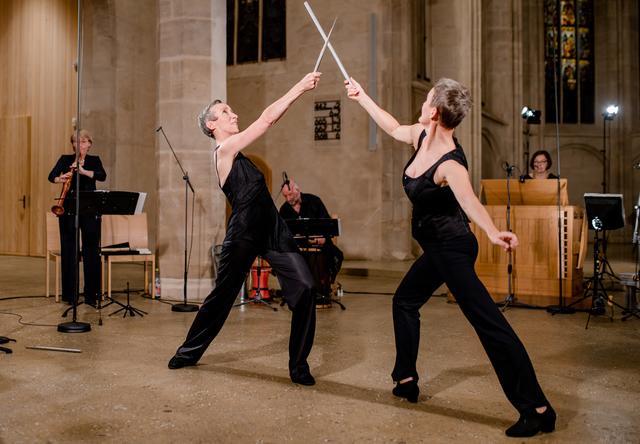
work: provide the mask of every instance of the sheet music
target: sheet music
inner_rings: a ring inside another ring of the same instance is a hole
[[[142,192],[138,192],[139,196],[137,201],[135,210],[134,214],[137,215],[137,214],[141,214],[143,209],[147,194],[147,193]]]

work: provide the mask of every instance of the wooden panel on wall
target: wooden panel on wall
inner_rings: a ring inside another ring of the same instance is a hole
[[[27,198],[30,186],[30,116],[21,116],[19,117],[0,117],[0,165],[4,165],[3,172],[0,176],[0,206],[3,210],[0,216],[0,254],[8,254],[29,255],[29,235],[28,228],[30,224],[30,217]]]
[[[29,255],[45,255],[44,222],[43,213],[48,210],[59,189],[47,181],[47,176],[60,154],[70,151],[69,137],[72,131],[72,119],[76,113],[76,76],[73,66],[76,56],[77,17],[76,2],[72,0],[2,0],[0,4],[0,89],[0,116],[31,116],[30,196],[28,197],[30,222],[25,229],[29,231]],[[9,236],[5,231],[0,236]]]

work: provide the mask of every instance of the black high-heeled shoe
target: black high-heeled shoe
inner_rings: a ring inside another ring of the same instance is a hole
[[[539,413],[534,409],[532,413],[527,413],[521,414],[519,420],[505,431],[505,434],[510,437],[530,437],[535,436],[538,432],[549,433],[555,431],[556,413],[548,403],[545,412]]]
[[[396,386],[392,390],[393,395],[401,398],[405,398],[408,402],[417,403],[418,398],[419,394],[419,388],[416,380],[413,379],[404,383],[397,382]]]
[[[190,360],[186,358],[182,357],[176,355],[171,358],[168,364],[168,368],[171,369],[178,369],[189,366],[195,366],[197,363],[197,361]]]

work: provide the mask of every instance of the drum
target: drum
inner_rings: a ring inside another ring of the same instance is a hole
[[[259,256],[251,267],[251,287],[249,293],[249,298],[253,299],[256,297],[256,293],[259,292],[261,299],[269,299],[270,295],[268,285],[269,276],[272,270],[267,261],[266,261]]]

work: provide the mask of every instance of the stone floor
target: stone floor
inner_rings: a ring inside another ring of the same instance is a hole
[[[318,311],[317,337],[309,362],[318,384],[309,388],[291,384],[287,370],[287,345],[290,314],[285,308],[275,312],[253,305],[233,310],[223,330],[196,368],[171,371],[165,365],[184,337],[194,315],[172,312],[168,304],[134,295],[131,304],[149,313],[144,317],[108,316],[115,308],[104,309],[100,326],[98,311],[81,305],[78,319],[91,323],[91,333],[65,334],[56,332],[63,306],[43,297],[43,259],[0,256],[0,334],[17,339],[11,355],[0,354],[0,443],[37,442],[137,442],[327,443],[508,442],[503,432],[517,416],[505,398],[478,340],[456,305],[436,296],[422,311],[422,342],[419,360],[421,397],[415,405],[394,398],[390,393],[394,348],[390,294],[397,284],[407,263],[346,263],[347,272],[340,277],[345,289],[345,312],[336,307]],[[594,317],[585,331],[586,313],[552,316],[543,311],[512,308],[505,313],[529,351],[541,384],[559,414],[556,433],[534,437],[537,442],[640,442],[640,320],[621,321],[617,309],[613,321],[603,316]],[[133,264],[118,265],[115,288],[123,288],[125,281],[141,288],[141,268]],[[81,354],[26,349],[26,345],[78,348]],[[624,258],[613,264],[616,271],[631,271],[634,265]],[[369,270],[365,273],[348,273],[349,269]]]

